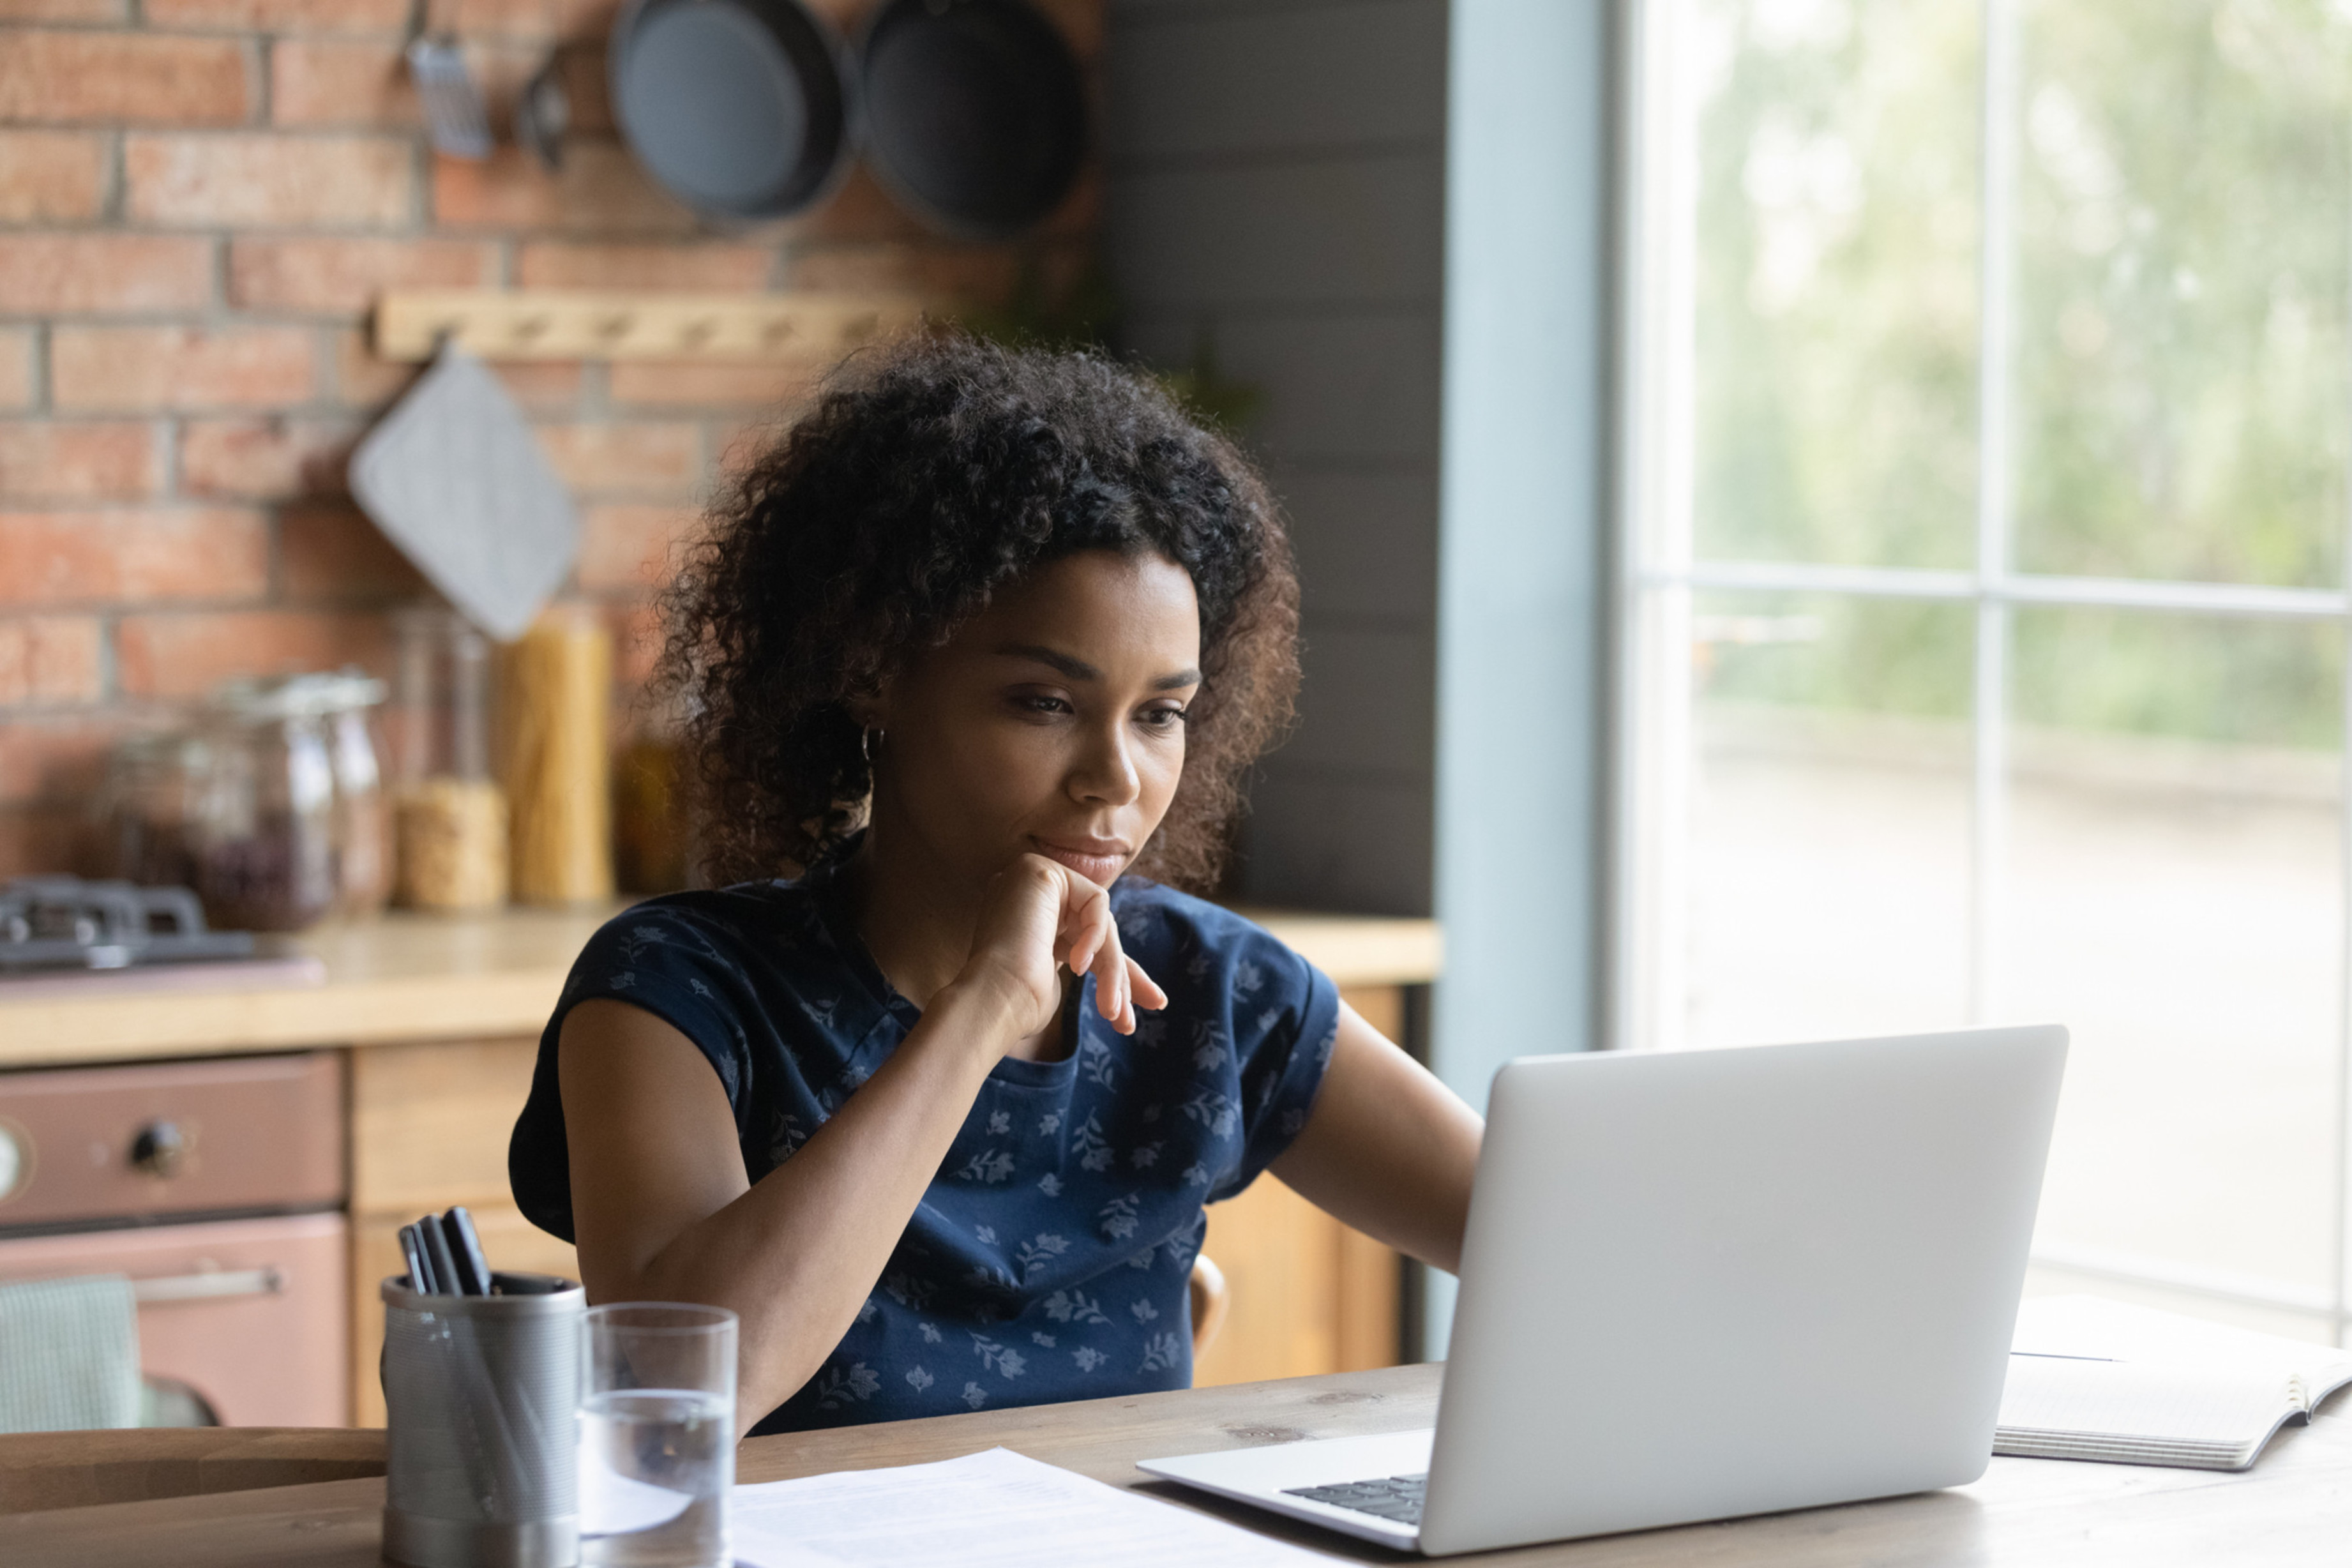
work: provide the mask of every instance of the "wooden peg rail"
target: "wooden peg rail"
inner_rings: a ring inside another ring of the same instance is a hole
[[[919,322],[929,302],[917,296],[803,291],[759,294],[608,293],[563,290],[418,290],[388,292],[379,299],[374,314],[374,351],[381,359],[413,362],[431,359],[446,337],[487,360],[652,359],[828,360]]]

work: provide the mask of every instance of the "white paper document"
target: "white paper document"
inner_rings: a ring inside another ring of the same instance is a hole
[[[1113,1487],[998,1447],[942,1462],[737,1486],[731,1497],[730,1531],[733,1557],[748,1568],[899,1568],[946,1563],[970,1568],[1066,1568],[1077,1563],[1117,1563],[1118,1568],[1184,1568],[1213,1562],[1223,1568],[1304,1568],[1333,1560],[1181,1507]]]

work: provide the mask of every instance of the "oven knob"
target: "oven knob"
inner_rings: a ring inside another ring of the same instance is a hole
[[[130,1154],[131,1163],[137,1169],[160,1178],[167,1178],[176,1173],[182,1165],[188,1151],[188,1141],[177,1124],[169,1121],[158,1121],[142,1127],[134,1139]]]

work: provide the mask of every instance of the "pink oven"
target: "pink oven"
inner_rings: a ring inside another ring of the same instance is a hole
[[[163,1418],[187,1424],[335,1426],[348,1421],[348,1231],[343,1214],[342,1072],[339,1055],[317,1053],[0,1074],[0,1280],[99,1273],[128,1275],[137,1299],[142,1366]]]

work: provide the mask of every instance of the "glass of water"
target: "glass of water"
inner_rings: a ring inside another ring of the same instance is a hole
[[[730,1310],[705,1306],[660,1303],[617,1303],[593,1308],[586,1313],[586,1368],[580,1419],[581,1563],[590,1568],[724,1568],[729,1563],[728,1505],[734,1472],[738,1320]]]

